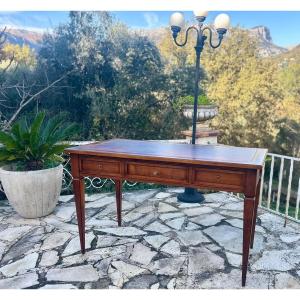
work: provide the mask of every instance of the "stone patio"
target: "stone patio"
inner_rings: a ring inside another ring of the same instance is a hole
[[[226,193],[215,193],[206,195],[206,201],[202,205],[177,203],[176,195],[181,189],[147,190],[125,193],[123,200],[123,227],[117,227],[115,209],[115,194],[99,194],[86,197],[87,230],[86,239],[87,251],[85,255],[80,254],[73,196],[62,196],[54,214],[38,219],[24,219],[19,217],[5,201],[0,201],[0,288],[36,288],[49,289],[64,288],[68,289],[87,288],[123,288],[127,289],[148,288],[152,289],[165,288],[169,289],[202,288],[241,288],[241,270],[242,220],[243,201]],[[284,227],[284,220],[280,217],[260,209],[254,248],[251,252],[246,288],[300,288],[300,225],[291,221]]]

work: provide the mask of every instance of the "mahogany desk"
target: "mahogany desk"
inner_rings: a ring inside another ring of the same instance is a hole
[[[243,231],[242,286],[245,286],[249,254],[249,248],[253,247],[260,183],[261,172],[267,152],[267,149],[246,148],[216,145],[203,145],[177,144],[162,142],[115,139],[103,142],[79,146],[66,149],[65,152],[70,154],[72,173],[81,248],[83,254],[85,250],[85,221],[84,176],[91,176],[114,179],[116,188],[116,201],[118,225],[121,226],[121,214],[122,180],[157,183],[187,187],[202,188],[231,192],[244,193]]]

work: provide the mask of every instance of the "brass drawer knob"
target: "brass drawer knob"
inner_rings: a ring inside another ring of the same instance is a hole
[[[98,164],[98,169],[102,169],[103,165],[102,164]]]
[[[158,171],[154,171],[153,174],[155,176],[159,175],[159,172]]]

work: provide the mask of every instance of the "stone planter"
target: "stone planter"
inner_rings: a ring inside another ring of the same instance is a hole
[[[211,119],[215,117],[218,113],[218,107],[215,105],[198,105],[197,114],[197,122],[206,121]],[[192,119],[193,115],[194,106],[192,105],[185,105],[183,108],[183,114],[188,118]]]
[[[63,166],[59,165],[58,167],[34,171],[12,171],[10,167],[7,166],[0,168],[0,180],[9,202],[19,215],[25,218],[35,218],[45,216],[51,213],[54,209],[58,201],[62,186]]]

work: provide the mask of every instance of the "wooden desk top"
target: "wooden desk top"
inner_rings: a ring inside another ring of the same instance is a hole
[[[183,163],[217,166],[225,166],[244,168],[261,169],[263,165],[267,153],[267,149],[254,148],[238,147],[219,145],[203,145],[177,144],[158,141],[126,140],[128,139],[115,139],[111,140],[68,148],[64,152],[71,154],[102,156],[114,158],[126,158],[168,162]]]

